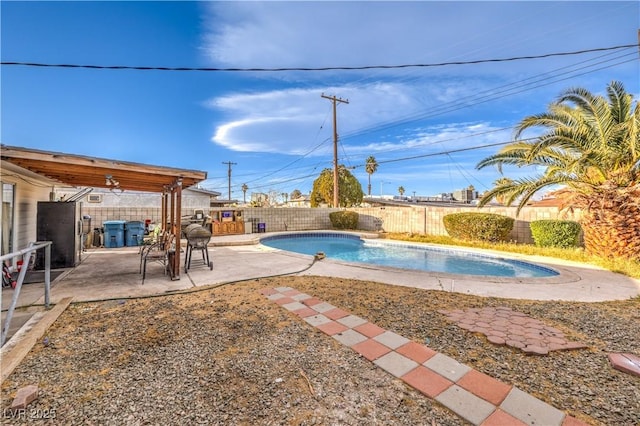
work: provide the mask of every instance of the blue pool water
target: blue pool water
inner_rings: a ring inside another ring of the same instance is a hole
[[[326,233],[308,233],[279,235],[262,238],[260,242],[265,246],[310,255],[323,252],[326,257],[350,262],[363,263],[409,269],[457,274],[505,277],[520,277],[524,278],[557,276],[557,272],[551,269],[522,261],[488,256],[469,252],[407,244],[391,244],[374,240],[364,241],[354,234]]]

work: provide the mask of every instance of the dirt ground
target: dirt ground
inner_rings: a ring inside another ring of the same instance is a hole
[[[264,288],[289,286],[321,299],[444,354],[533,395],[591,425],[640,425],[640,379],[610,368],[606,354],[613,351],[640,353],[640,298],[617,302],[596,303],[540,302],[486,298],[439,291],[430,291],[354,280],[319,277],[282,277],[253,280],[194,292],[141,299],[72,304],[2,386],[2,408],[6,410],[19,387],[38,383],[41,396],[30,406],[32,417],[14,418],[16,423],[53,424],[41,415],[54,412],[56,424],[251,424],[332,425],[336,424],[455,425],[466,424],[453,413],[408,386],[259,293]],[[570,339],[587,344],[587,349],[553,352],[546,356],[531,356],[513,348],[491,344],[484,335],[462,330],[437,310],[504,305],[562,330]]]

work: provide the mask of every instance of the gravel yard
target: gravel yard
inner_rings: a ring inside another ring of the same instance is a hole
[[[290,286],[324,300],[455,359],[508,384],[512,384],[587,423],[598,425],[640,425],[640,378],[611,369],[607,360],[607,352],[628,352],[640,354],[640,298],[619,302],[594,303],[540,302],[487,298],[326,277],[280,277],[248,281],[207,290],[142,299],[106,301],[71,305],[47,333],[48,344],[39,343],[2,386],[2,407],[5,421],[13,396],[20,387],[37,383],[41,394],[22,416],[8,420],[12,424],[127,425],[147,424],[294,425],[460,425],[466,423],[454,414],[408,386],[258,293],[265,287]],[[505,305],[563,331],[572,340],[588,344],[588,349],[554,352],[546,356],[529,356],[514,348],[492,345],[483,335],[462,330],[437,310]],[[54,420],[38,419],[48,413]]]

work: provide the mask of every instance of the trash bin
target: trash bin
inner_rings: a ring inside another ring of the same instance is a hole
[[[266,231],[266,224],[264,223],[258,223],[258,232],[261,233],[265,233]]]
[[[126,246],[138,246],[142,245],[144,237],[145,226],[143,222],[139,221],[130,221],[126,222],[125,229],[125,238]]]
[[[115,220],[113,221],[107,221],[103,222],[104,232],[104,244],[105,248],[114,248],[123,247],[125,244],[124,232],[125,230],[125,221],[121,220]]]

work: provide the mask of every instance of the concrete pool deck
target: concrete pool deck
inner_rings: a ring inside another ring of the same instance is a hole
[[[593,302],[628,299],[640,295],[640,280],[635,279],[592,266],[550,258],[514,255],[487,251],[482,252],[531,262],[557,270],[561,275],[545,278],[506,278],[460,275],[409,270],[343,262],[326,258],[317,260],[312,256],[277,250],[257,243],[261,237],[285,233],[271,233],[212,237],[208,253],[213,263],[213,271],[202,265],[198,253],[194,254],[191,267],[186,273],[182,267],[180,280],[170,280],[158,264],[149,264],[144,285],[139,272],[138,247],[127,247],[111,249],[91,249],[83,253],[83,263],[59,276],[52,284],[51,300],[54,304],[66,297],[73,297],[74,302],[88,301],[109,298],[124,298],[156,295],[270,276],[284,275],[321,276],[367,280],[388,284],[490,297],[537,300]],[[44,301],[44,284],[26,284],[21,290],[18,306],[42,305]],[[13,294],[13,289],[2,289],[2,310],[7,310]]]

